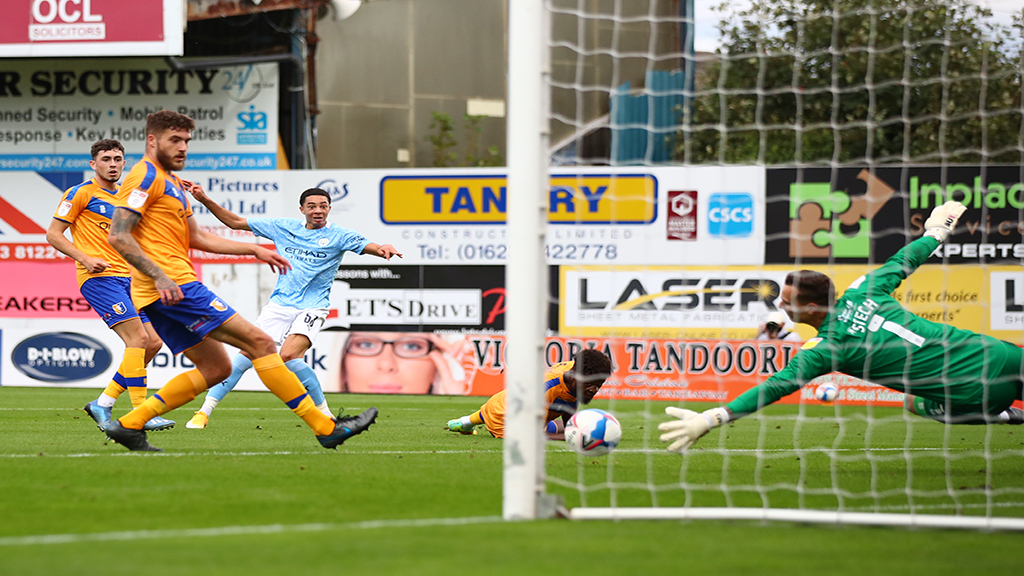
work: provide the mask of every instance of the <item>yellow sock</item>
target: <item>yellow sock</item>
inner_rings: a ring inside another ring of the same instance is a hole
[[[126,391],[126,387],[117,382],[118,377],[121,376],[119,373],[115,373],[114,379],[109,383],[103,393],[104,394],[112,398],[117,399],[122,393]]]
[[[253,359],[252,363],[259,377],[266,387],[279,398],[318,435],[327,435],[333,432],[335,425],[333,420],[318,410],[295,374],[285,366],[279,354],[275,353],[261,358]]]
[[[146,399],[147,391],[145,357],[145,348],[126,348],[123,359],[115,376],[115,381],[121,379],[120,383],[126,387],[129,393],[132,407],[137,409]]]
[[[196,368],[178,375],[173,378],[163,387],[139,406],[119,419],[123,427],[134,429],[142,429],[145,423],[152,418],[166,413],[189,402],[208,387],[205,380]]]
[[[470,415],[470,422],[475,425],[483,425],[484,423],[483,419],[481,416],[480,411],[476,411]]]

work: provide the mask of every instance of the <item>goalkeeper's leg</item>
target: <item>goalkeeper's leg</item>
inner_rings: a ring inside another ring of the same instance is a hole
[[[914,414],[946,424],[966,424],[970,425],[999,424],[1024,424],[1024,411],[1011,406],[986,412],[980,405],[949,405],[920,397],[906,394],[904,398],[904,408]]]

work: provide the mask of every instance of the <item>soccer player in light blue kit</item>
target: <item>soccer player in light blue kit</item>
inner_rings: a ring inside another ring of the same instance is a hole
[[[354,231],[330,224],[326,219],[332,207],[328,192],[318,188],[307,189],[300,195],[300,210],[305,220],[290,218],[244,218],[222,207],[207,196],[198,186],[190,190],[193,196],[224,224],[235,230],[249,230],[274,242],[279,253],[285,256],[293,267],[289,274],[279,276],[269,302],[261,311],[256,324],[273,338],[280,348],[280,354],[287,367],[295,373],[320,411],[328,416],[332,416],[314,370],[303,361],[303,355],[311,346],[328,314],[329,296],[335,274],[346,251],[362,254],[372,254],[388,260],[393,256],[403,257],[391,244],[375,244]],[[232,361],[232,373],[228,379],[210,388],[200,409],[185,426],[191,429],[204,429],[213,410],[252,365],[251,360],[240,352]]]

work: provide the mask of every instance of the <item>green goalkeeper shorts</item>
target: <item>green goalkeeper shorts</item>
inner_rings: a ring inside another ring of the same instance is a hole
[[[922,416],[946,423],[957,424],[983,424],[994,421],[995,416],[1009,408],[1015,400],[1021,399],[1022,391],[1021,381],[1009,381],[987,386],[987,403],[956,403],[951,400],[946,402],[938,402],[915,395],[913,404],[914,412]]]

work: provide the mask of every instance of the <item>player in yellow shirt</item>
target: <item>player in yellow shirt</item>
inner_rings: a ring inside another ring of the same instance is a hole
[[[188,403],[207,388],[226,379],[233,369],[223,341],[248,354],[261,381],[309,425],[324,448],[334,448],[365,430],[376,420],[377,408],[371,408],[359,415],[333,419],[318,410],[293,372],[285,366],[271,337],[235,312],[228,304],[197,280],[190,258],[190,248],[223,254],[252,255],[283,274],[291,267],[283,256],[254,244],[237,242],[201,230],[194,219],[187,191],[200,185],[184,181],[172,173],[184,167],[194,122],[190,117],[167,109],[147,116],[145,157],[126,176],[111,223],[109,242],[132,267],[132,296],[136,307],[145,311],[156,331],[174,354],[183,353],[196,367],[175,377],[137,408],[103,427],[108,437],[131,450],[160,451],[149,444],[142,426],[147,420]]]
[[[572,361],[555,364],[547,370],[544,377],[545,399],[548,407],[546,431],[552,439],[563,439],[564,425],[581,405],[589,404],[611,374],[611,362],[607,355],[595,349],[588,348],[579,352]],[[476,426],[483,425],[493,437],[504,438],[504,419],[506,407],[506,391],[502,390],[490,397],[484,405],[476,412],[448,422],[446,429],[464,434],[473,434]],[[561,417],[561,425],[555,420]]]
[[[78,284],[83,297],[112,330],[122,339],[126,347],[123,359],[111,381],[97,399],[86,404],[84,410],[101,426],[110,421],[115,400],[127,389],[133,407],[138,407],[146,398],[146,366],[159,351],[163,343],[152,327],[144,312],[138,312],[130,299],[130,271],[127,262],[109,245],[107,237],[121,174],[125,164],[124,149],[119,141],[105,138],[92,145],[90,167],[95,171],[95,177],[69,189],[64,193],[47,231],[47,240],[55,248],[76,261]],[[147,431],[171,428],[176,423],[158,416],[148,421],[144,427]],[[70,228],[72,237],[70,241],[64,234]]]

